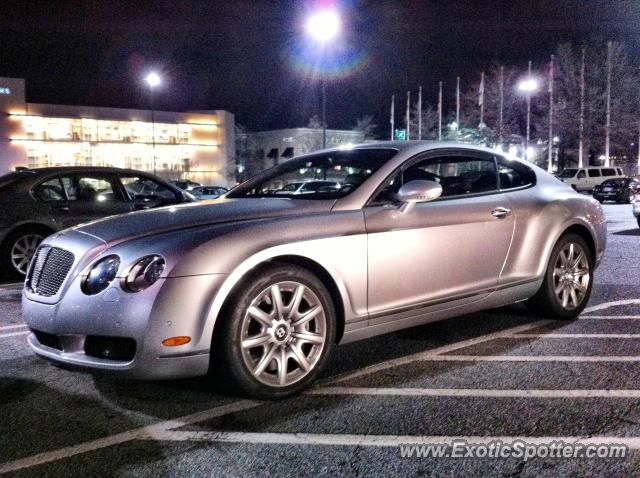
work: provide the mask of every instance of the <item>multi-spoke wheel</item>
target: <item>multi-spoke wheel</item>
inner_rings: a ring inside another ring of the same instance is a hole
[[[281,397],[297,392],[313,380],[322,367],[335,340],[335,314],[331,298],[325,286],[314,275],[299,267],[280,264],[261,273],[240,290],[224,328],[222,341],[218,341],[224,352],[226,365],[239,386],[249,395],[267,398]]]
[[[579,235],[568,234],[561,237],[553,249],[542,285],[538,292],[529,302],[536,312],[542,315],[559,318],[574,318],[583,310],[587,303],[591,293],[593,262],[590,249]]]
[[[9,271],[18,276],[24,277],[27,272],[29,264],[39,245],[47,234],[38,230],[36,231],[28,231],[16,232],[7,237],[2,248],[2,260],[6,265]]]

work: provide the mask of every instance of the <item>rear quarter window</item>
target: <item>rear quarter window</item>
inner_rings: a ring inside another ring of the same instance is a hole
[[[499,184],[500,190],[507,190],[527,187],[535,185],[536,181],[536,176],[534,171],[525,165],[515,161],[510,161],[503,158],[497,158],[498,168]]]

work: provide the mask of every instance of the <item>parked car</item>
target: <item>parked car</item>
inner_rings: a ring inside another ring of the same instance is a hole
[[[194,188],[201,186],[201,184],[187,179],[188,180],[177,180],[169,181],[169,183],[185,191],[191,192]]]
[[[602,203],[607,200],[610,200],[621,203],[631,203],[635,194],[640,192],[640,179],[625,177],[624,178],[610,179],[603,182],[599,185],[595,186],[593,192],[593,197]]]
[[[591,192],[596,186],[609,179],[614,179],[626,177],[622,169],[618,167],[588,167],[586,168],[570,168],[564,169],[558,178],[578,191],[586,191]]]
[[[275,190],[275,194],[280,195],[296,195],[313,194],[323,190],[327,191],[332,190],[330,191],[337,190],[340,186],[340,184],[334,181],[314,180],[306,180],[308,181],[293,182],[286,184],[281,190]]]
[[[111,168],[87,167],[57,167],[57,168],[23,169],[0,177],[0,269],[22,277],[26,274],[29,262],[41,241],[48,235],[65,228],[102,217],[143,209],[192,201],[182,191],[151,175],[139,171]]]
[[[205,375],[212,366],[228,376],[246,395],[273,398],[297,393],[319,375],[335,345],[455,316],[526,300],[532,309],[547,318],[571,319],[579,315],[589,300],[595,269],[605,252],[606,222],[600,203],[575,192],[539,168],[485,148],[455,143],[404,141],[360,145],[348,150],[328,150],[289,160],[246,181],[215,202],[145,211],[97,221],[48,237],[39,248],[28,273],[23,294],[23,316],[31,332],[27,340],[40,357],[90,370],[102,369],[133,378],[158,379]],[[303,195],[272,193],[273,185],[300,178],[307,167],[334,178],[342,186]]]
[[[637,220],[638,224],[638,227],[640,227],[640,192],[636,193],[634,198],[632,202],[632,210],[634,215]]]
[[[228,192],[228,189],[223,187],[217,186],[198,186],[193,188],[190,192],[192,194],[199,200],[210,199],[215,199]]]

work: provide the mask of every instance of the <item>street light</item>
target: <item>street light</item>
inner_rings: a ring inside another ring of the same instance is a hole
[[[528,78],[521,81],[518,85],[518,89],[526,94],[527,110],[526,135],[525,152],[528,151],[530,136],[531,96],[538,88],[538,81],[531,76],[531,61],[529,61],[528,72]]]
[[[330,42],[336,38],[340,32],[341,28],[341,20],[337,11],[333,10],[323,10],[312,15],[307,19],[306,27],[308,35],[322,47],[328,46]],[[326,149],[326,81],[323,75],[322,80],[322,147]]]
[[[149,86],[151,102],[152,124],[152,137],[153,165],[153,174],[156,175],[156,165],[155,142],[155,118],[154,112],[155,108],[154,95],[155,88],[161,84],[161,79],[159,75],[155,72],[149,72],[145,78],[146,83]]]

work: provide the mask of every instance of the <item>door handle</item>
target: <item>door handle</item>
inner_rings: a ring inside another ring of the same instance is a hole
[[[491,211],[491,215],[494,217],[499,218],[504,218],[508,216],[512,213],[511,209],[503,207],[497,207]]]
[[[56,206],[52,208],[57,211],[68,212],[70,210],[69,207],[70,206]]]

